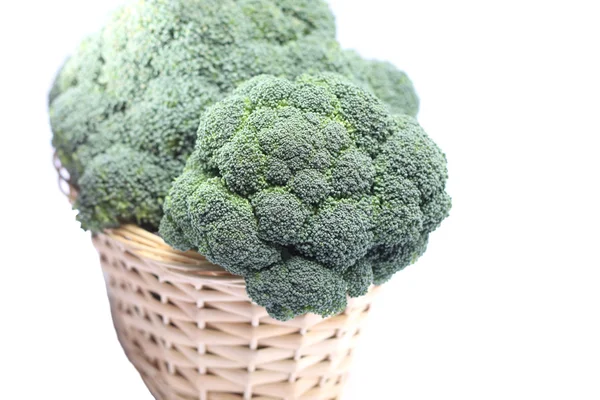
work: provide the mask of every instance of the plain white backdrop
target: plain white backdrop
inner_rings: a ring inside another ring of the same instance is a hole
[[[448,155],[450,175],[448,190],[455,200],[450,218],[432,236],[427,254],[388,283],[374,308],[355,361],[344,400],[381,399],[433,400],[446,399],[600,399],[600,141],[600,28],[596,1],[522,1],[330,0],[337,18],[339,39],[345,47],[355,48],[365,56],[389,60],[410,74],[421,98],[420,122]],[[46,111],[46,94],[56,71],[84,34],[97,29],[120,0],[0,2],[0,316],[0,397],[8,399],[86,399],[143,400],[152,398],[123,354],[113,331],[101,271],[88,234],[81,231],[68,204],[57,188]]]

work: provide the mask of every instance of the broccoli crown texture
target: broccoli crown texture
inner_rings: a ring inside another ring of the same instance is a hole
[[[165,165],[175,165],[161,175],[161,188],[180,174],[193,147],[200,118],[206,107],[222,99],[241,83],[259,74],[293,78],[307,72],[330,71],[342,73],[383,98],[393,112],[416,115],[417,101],[412,86],[404,74],[388,64],[363,60],[341,50],[335,39],[334,17],[323,0],[136,0],[121,8],[101,31],[83,41],[77,51],[63,66],[50,93],[50,119],[54,135],[53,140],[58,156],[82,195],[100,190],[107,192],[116,186],[124,189],[111,195],[109,203],[101,200],[78,202],[82,227],[96,230],[132,221],[153,226],[162,214],[160,205],[164,197],[153,198],[156,204],[150,208],[136,204],[114,208],[116,202],[124,205],[143,197],[147,201],[161,192],[154,189],[142,195],[149,185],[138,185],[144,175]],[[132,162],[143,159],[145,168],[123,161],[117,164],[140,174],[137,179],[120,180],[126,173],[89,176],[103,172],[95,158],[121,152],[128,147]],[[116,198],[134,192],[140,197]],[[90,187],[101,183],[101,188]]]
[[[76,207],[80,209],[82,220],[93,221],[89,228],[93,230],[98,230],[112,221],[114,215],[121,215],[125,218],[141,225],[157,226],[160,222],[160,209],[163,203],[156,201],[167,196],[170,185],[168,177],[173,174],[172,169],[178,169],[178,165],[174,163],[159,166],[158,160],[152,155],[135,151],[127,147],[117,145],[112,147],[106,152],[94,158],[88,167],[89,173],[84,174],[81,180],[81,185],[89,188],[79,195],[76,201]],[[93,213],[93,216],[85,213]]]
[[[428,236],[448,214],[451,200],[444,190],[447,177],[446,157],[411,116],[393,116],[385,105],[373,95],[338,74],[324,73],[298,77],[295,81],[264,75],[245,82],[227,98],[209,108],[202,117],[195,149],[183,173],[174,183],[166,200],[159,233],[170,245],[182,250],[195,249],[230,272],[246,277],[248,292],[254,301],[266,307],[274,318],[287,319],[309,311],[327,316],[344,309],[346,295],[362,296],[373,283],[383,283],[395,273],[415,261],[425,250]]]

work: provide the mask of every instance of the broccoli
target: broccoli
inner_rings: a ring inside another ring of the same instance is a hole
[[[248,295],[257,303],[266,307],[272,317],[284,320],[310,311],[326,316],[342,311],[346,296],[362,296],[373,283],[383,283],[395,273],[415,261],[425,250],[428,236],[448,214],[452,202],[445,191],[447,173],[445,156],[411,116],[394,116],[383,102],[345,77],[332,73],[299,76],[294,80],[267,75],[258,76],[244,83],[228,97],[209,108],[202,116],[195,149],[183,173],[174,183],[165,202],[164,215],[159,232],[166,242],[181,250],[196,250],[231,272],[246,277]]]
[[[146,221],[150,229],[155,230],[153,223],[161,218],[162,191],[154,189],[141,195],[147,186],[126,187],[154,170],[170,165],[160,176],[162,188],[174,180],[182,171],[193,148],[200,119],[207,107],[224,98],[238,85],[257,75],[269,74],[292,79],[306,72],[332,71],[344,74],[366,89],[380,95],[394,112],[416,114],[417,102],[413,89],[405,75],[390,65],[381,70],[370,66],[374,63],[345,53],[336,41],[334,17],[323,0],[140,0],[131,2],[116,12],[102,30],[83,41],[76,53],[67,61],[57,77],[49,96],[53,144],[62,163],[70,174],[72,182],[88,199],[95,190],[108,192],[117,186],[123,189],[113,193],[110,202],[82,201],[77,203],[83,228],[98,230],[125,222]],[[103,171],[96,166],[115,145],[128,148],[133,161],[144,159],[144,169],[123,159],[118,165],[141,174],[135,179],[111,182],[123,178],[120,174],[92,176]],[[292,172],[269,163],[271,179],[285,181]],[[313,159],[316,171],[327,167],[326,153]],[[148,201],[156,195],[154,207],[131,203],[142,197]],[[304,191],[306,182],[297,177],[297,191]],[[138,197],[118,197],[132,192],[140,193]],[[115,202],[129,205],[125,207],[114,207]],[[204,119],[206,123],[226,123]],[[231,176],[237,172],[231,170],[224,175]],[[260,184],[247,182],[241,184],[248,186]],[[99,189],[90,185],[103,184]]]
[[[417,116],[419,105],[419,100],[414,90],[412,82],[405,73],[399,70],[392,64],[388,62],[373,60],[364,60],[355,51],[345,51],[343,55],[347,58],[347,63],[355,80],[365,83],[362,85],[368,89],[387,105],[392,113],[397,114],[405,114],[413,116]]]
[[[347,285],[347,292],[350,297],[360,297],[366,294],[374,280],[372,264],[366,259],[362,259],[356,263],[344,273],[343,278]]]
[[[78,218],[84,228],[92,230],[99,230],[106,227],[115,227],[114,215],[119,215],[144,227],[157,226],[160,222],[160,209],[163,204],[156,199],[164,199],[170,187],[170,182],[168,178],[179,166],[175,163],[165,164],[159,167],[159,161],[150,154],[137,152],[125,146],[115,145],[92,160],[79,183],[88,190],[81,191],[74,206],[80,210]]]
[[[327,316],[337,314],[345,309],[347,304],[346,287],[344,279],[339,275],[317,263],[302,257],[292,257],[284,261],[279,262],[265,270],[249,274],[246,278],[247,290],[250,297],[256,302],[264,306],[271,317],[280,320],[289,320],[300,314],[312,313]]]

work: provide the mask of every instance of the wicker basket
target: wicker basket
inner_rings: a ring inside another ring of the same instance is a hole
[[[244,280],[209,262],[198,253],[176,251],[163,242],[161,238],[136,226],[127,225],[93,236],[93,242],[100,255],[115,327],[120,341],[129,359],[137,369],[153,395],[160,400],[326,400],[339,399],[348,370],[353,350],[372,300],[378,289],[374,287],[366,296],[350,300],[345,313],[326,319],[310,314],[283,323],[270,318],[264,308],[252,303],[245,293]],[[77,193],[65,183],[65,173],[60,173],[62,186],[72,201]]]

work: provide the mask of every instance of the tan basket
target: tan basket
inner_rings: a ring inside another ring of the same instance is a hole
[[[326,319],[310,314],[285,322],[271,319],[264,308],[252,303],[246,294],[244,280],[209,262],[198,253],[176,251],[163,242],[161,238],[134,225],[127,225],[93,236],[93,242],[100,255],[110,301],[113,320],[120,341],[129,359],[137,369],[153,395],[159,400],[326,400],[339,399],[358,337],[372,300],[378,289],[374,287],[366,296],[350,300],[345,313]],[[76,195],[74,188],[64,184],[66,176],[57,163],[62,187],[72,201]]]

